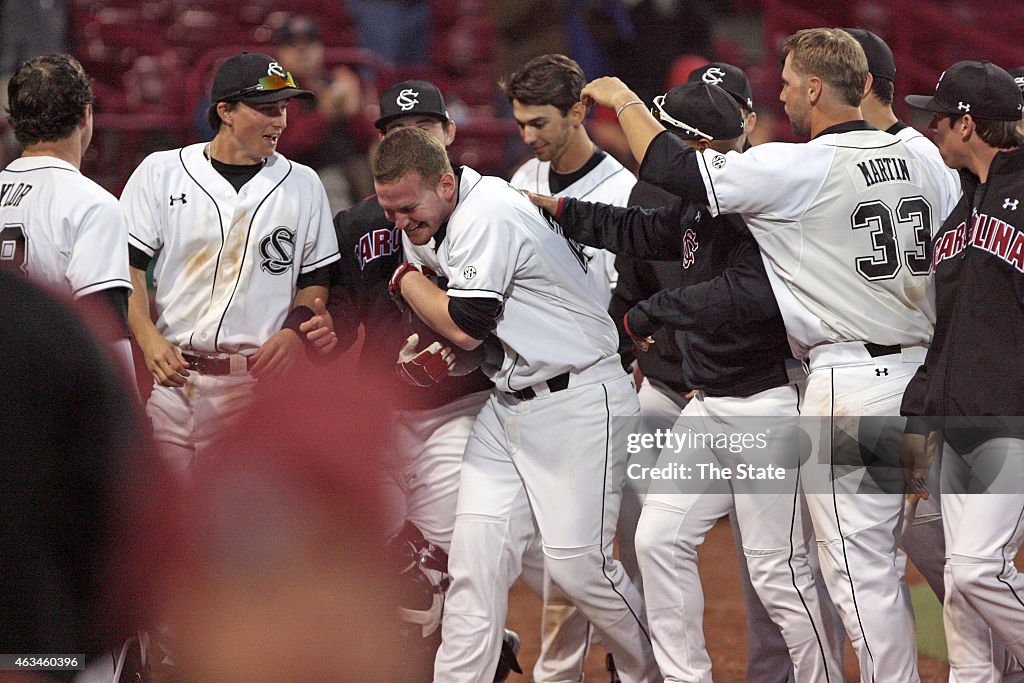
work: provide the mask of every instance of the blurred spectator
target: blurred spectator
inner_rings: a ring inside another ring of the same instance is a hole
[[[380,493],[372,483],[380,477],[387,419],[386,402],[374,387],[359,382],[336,366],[298,371],[287,380],[262,384],[246,416],[219,438],[214,457],[197,465],[191,487],[176,514],[184,523],[183,545],[177,548],[177,579],[159,591],[170,619],[170,630],[176,634],[176,680],[251,683],[257,681],[380,681],[385,668],[400,657],[394,647],[396,600],[381,557],[384,542]]]
[[[174,535],[157,523],[156,507],[174,498],[174,482],[166,476],[148,438],[137,402],[116,366],[83,321],[98,320],[109,313],[101,306],[78,312],[14,271],[0,268],[0,300],[4,301],[0,325],[0,342],[5,350],[0,363],[0,498],[3,502],[0,534],[0,653],[83,653],[87,659],[116,646],[148,620],[152,586],[163,582],[157,572],[166,566],[161,544]],[[68,680],[73,672],[51,672],[45,680]],[[87,304],[79,299],[76,310]]]
[[[431,31],[430,0],[348,0],[348,10],[355,23],[358,45],[373,51],[385,60],[394,64],[425,64],[430,60]]]
[[[11,74],[21,62],[43,54],[67,52],[67,40],[70,0],[8,0],[0,3],[0,74],[5,78]]]
[[[607,75],[614,75],[614,64],[611,58],[634,45],[636,38],[628,12],[622,0],[581,0],[569,4],[566,20],[566,35],[568,42],[568,55],[580,65],[588,81]]]
[[[562,54],[566,53],[565,16],[565,5],[563,0],[489,0],[487,4],[488,13],[498,36],[496,51],[494,77],[496,81],[518,70],[531,59],[546,54]]]
[[[288,134],[281,137],[277,150],[288,158],[316,169],[327,192],[332,212],[336,213],[374,191],[366,154],[372,141],[376,136],[371,124],[362,116],[363,107],[362,86],[356,73],[346,66],[338,66],[329,71],[324,66],[324,49],[319,24],[310,16],[295,14],[288,17],[272,34],[277,56],[285,70],[291,72],[301,86],[315,93],[316,100],[294,100],[289,103],[287,119]]]

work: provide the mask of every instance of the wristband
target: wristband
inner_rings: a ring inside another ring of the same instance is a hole
[[[633,105],[640,104],[644,104],[643,100],[637,99],[633,99],[626,102],[619,106],[616,110],[616,117],[618,118],[625,109]]]
[[[295,307],[290,311],[283,324],[281,329],[292,329],[304,341],[306,341],[305,335],[300,331],[300,325],[314,317],[314,313],[312,309],[305,305],[301,305]]]

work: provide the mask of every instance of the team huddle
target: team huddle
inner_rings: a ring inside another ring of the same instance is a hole
[[[390,537],[381,560],[426,599],[399,608],[407,657],[381,680],[491,683],[518,671],[519,636],[506,628],[510,588],[520,579],[544,601],[536,683],[579,681],[592,642],[605,647],[613,681],[712,681],[697,550],[718,520],[730,516],[748,619],[748,681],[842,682],[844,637],[851,641],[865,683],[920,681],[914,617],[905,577],[909,558],[942,603],[951,682],[1024,681],[1024,579],[1013,566],[1024,537],[1024,369],[1014,350],[1024,345],[1024,100],[1013,75],[990,62],[958,61],[942,74],[933,94],[907,96],[909,106],[932,114],[932,140],[897,119],[892,110],[896,66],[889,47],[869,30],[803,29],[786,40],[780,99],[800,143],[748,143],[757,121],[749,82],[740,68],[712,62],[649,104],[615,76],[587,81],[577,63],[561,54],[536,57],[498,83],[533,157],[507,181],[451,162],[446,149],[458,134],[437,86],[416,79],[383,90],[371,167],[376,193],[333,217],[317,174],[275,152],[291,98],[312,98],[270,55],[243,52],[222,62],[212,82],[211,141],[152,154],[134,171],[118,200],[79,172],[93,124],[90,80],[73,57],[52,54],[23,63],[9,83],[11,124],[26,152],[0,172],[0,261],[73,298],[92,297],[122,322],[108,342],[129,371],[132,337],[154,382],[145,407],[159,451],[185,481],[196,463],[215,456],[216,434],[245,411],[260,380],[286,375],[296,363],[333,364],[363,336],[358,372],[395,399],[388,418],[393,440],[379,476]],[[640,177],[593,143],[585,123],[594,104],[614,111]]]

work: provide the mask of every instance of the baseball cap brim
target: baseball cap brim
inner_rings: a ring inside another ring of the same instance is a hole
[[[312,99],[316,97],[313,92],[296,88],[287,87],[279,90],[270,91],[246,96],[241,98],[236,98],[241,101],[252,104],[264,104],[277,102],[282,100],[295,98],[304,99]]]
[[[925,95],[907,95],[904,99],[907,104],[914,108],[935,113],[948,113],[953,114],[958,113],[956,109],[937,101],[936,97]]]
[[[386,116],[379,118],[374,122],[374,126],[381,132],[385,132],[386,125],[394,121],[406,117],[427,117],[436,119],[442,122],[448,122],[449,118],[433,112],[419,111],[421,112],[411,111]]]

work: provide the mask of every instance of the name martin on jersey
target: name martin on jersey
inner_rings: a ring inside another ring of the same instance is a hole
[[[378,258],[392,255],[399,252],[401,248],[401,233],[396,227],[375,229],[362,235],[354,248],[354,254],[360,266],[362,271],[368,263]]]
[[[32,184],[22,183],[5,183],[0,186],[0,207],[19,206],[20,203],[33,188]]]
[[[855,164],[861,173],[866,184],[869,187],[880,182],[911,182],[909,163],[907,159],[894,157],[880,157],[873,159],[869,159]]]
[[[1020,272],[1024,273],[1024,233],[998,217],[975,213],[969,235],[967,229],[966,222],[962,222],[954,229],[943,234],[935,244],[933,250],[933,264],[936,266],[944,260],[955,256],[964,250],[968,245],[987,252],[1011,265]]]

